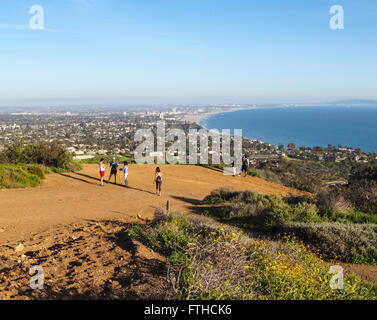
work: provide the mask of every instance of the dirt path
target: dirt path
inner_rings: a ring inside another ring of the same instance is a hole
[[[166,201],[170,199],[172,211],[188,211],[189,207],[201,200],[213,190],[219,187],[228,186],[236,190],[245,189],[257,191],[266,194],[278,194],[282,195],[297,194],[296,190],[288,188],[253,177],[248,178],[225,176],[221,172],[197,166],[179,166],[165,165],[161,166],[164,177],[162,197],[157,197],[154,193],[153,179],[155,166],[151,165],[130,165],[129,183],[131,188],[127,189],[124,186],[109,184],[103,188],[99,186],[97,165],[84,165],[83,171],[77,173],[48,175],[46,179],[40,187],[25,189],[0,190],[0,244],[16,244],[31,236],[50,229],[59,225],[82,221],[86,219],[108,219],[115,218],[130,222],[134,221],[138,213],[144,218],[152,218],[156,206],[165,205]],[[118,182],[123,182],[122,175],[118,173]]]

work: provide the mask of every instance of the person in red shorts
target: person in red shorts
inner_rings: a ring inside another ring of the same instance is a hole
[[[105,186],[104,183],[105,169],[105,165],[103,163],[104,159],[102,158],[99,163],[99,168],[100,178],[101,184],[99,185],[104,186]]]

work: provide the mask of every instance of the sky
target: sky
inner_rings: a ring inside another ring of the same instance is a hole
[[[7,105],[40,101],[113,101],[149,103],[291,103],[349,99],[377,99],[377,0],[144,0],[0,0],[0,105]],[[341,5],[344,10],[344,30],[334,30],[329,27],[330,9],[334,5]],[[28,27],[33,14],[29,13],[31,5],[41,5],[44,11],[44,30],[33,30]]]

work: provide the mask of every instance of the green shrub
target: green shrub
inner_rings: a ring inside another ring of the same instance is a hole
[[[34,165],[29,165],[31,166],[26,166],[26,170],[31,174],[38,176],[41,179],[45,179],[45,175],[44,171],[41,167]]]
[[[73,161],[73,156],[67,151],[66,146],[59,141],[55,140],[56,141],[49,142],[43,141],[28,145],[26,145],[21,141],[16,142],[13,144],[8,146],[1,152],[0,157],[1,163],[14,164],[22,163],[27,164],[37,164],[49,167],[61,169],[67,171],[73,171],[76,169],[76,165]]]
[[[377,214],[368,213],[352,210],[346,200],[334,191],[329,197],[324,193],[320,194],[317,199],[306,196],[292,196],[284,198],[274,195],[271,196],[259,194],[251,191],[233,191],[228,188],[220,188],[211,192],[202,202],[204,204],[210,204],[231,203],[231,210],[218,207],[209,211],[214,216],[226,219],[245,217],[251,217],[249,224],[253,224],[269,226],[278,225],[289,221],[300,222],[333,222],[370,223],[377,224]]]
[[[353,262],[362,260],[374,265],[377,261],[377,225],[365,224],[346,224],[337,222],[309,223],[294,223],[292,222],[279,227],[279,231],[294,234],[306,243],[319,250],[326,259],[333,259],[348,262]]]
[[[352,210],[352,205],[350,201],[346,200],[343,194],[342,193],[341,189],[337,188],[336,188],[326,192],[321,192],[317,194],[317,204],[318,206],[322,206],[329,210],[330,212],[339,213],[346,213]]]
[[[319,211],[316,205],[312,203],[302,202],[304,203],[299,203],[293,207],[293,217],[292,221],[301,222],[319,222],[321,219],[319,215],[318,214]]]
[[[179,217],[172,215],[168,217],[169,224],[165,223],[159,224],[157,228],[144,229],[140,226],[136,225],[129,231],[129,235],[139,239],[155,250],[161,253],[170,256],[174,251],[184,250],[186,249],[192,235],[189,230],[187,221],[183,217]]]
[[[207,196],[203,199],[202,203],[205,204],[221,203],[223,202],[230,201],[234,195],[234,194],[230,188],[223,187],[214,190]]]
[[[255,171],[249,170],[248,173],[248,175],[255,177],[262,178],[260,174],[259,173]]]
[[[20,188],[33,187],[38,186],[45,177],[43,172],[39,167],[33,166],[24,165],[18,164],[20,165],[0,165],[0,188]]]
[[[105,163],[109,163],[112,161],[113,157],[115,157],[117,162],[120,163],[124,163],[122,162],[126,161],[131,164],[132,163],[136,163],[136,161],[130,156],[126,156],[108,155],[97,155],[92,158],[80,160],[79,163],[84,164],[98,164],[102,158],[103,159]]]
[[[226,210],[222,210],[222,208],[218,208],[217,211],[221,211],[221,214],[215,213],[215,215],[224,219],[236,219],[241,222],[241,226],[245,224],[268,228],[283,224],[289,221],[306,222],[316,222],[322,220],[318,214],[319,210],[314,203],[304,201],[307,197],[295,198],[297,199],[289,198],[291,204],[279,196],[273,195],[269,196],[260,194],[250,191],[245,191],[233,192],[226,188],[221,188],[215,190],[203,200],[203,203],[212,204],[228,202],[232,203],[231,207]],[[213,214],[216,210],[212,210]]]
[[[358,211],[354,211],[354,212],[347,214],[343,215],[339,215],[339,219],[341,217],[346,219],[347,220],[354,223],[362,223],[377,224],[377,214],[374,214],[366,213]]]

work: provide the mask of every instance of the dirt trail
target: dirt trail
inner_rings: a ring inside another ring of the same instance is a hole
[[[252,190],[266,194],[278,194],[282,195],[297,194],[298,191],[254,177],[240,177],[224,176],[222,172],[197,166],[181,166],[165,165],[161,166],[163,174],[162,197],[157,197],[154,193],[154,165],[130,165],[129,183],[131,188],[127,189],[122,185],[107,184],[104,188],[99,186],[97,165],[84,165],[83,170],[76,173],[48,175],[42,185],[37,188],[5,190],[0,190],[0,229],[4,230],[0,235],[0,244],[14,244],[28,238],[32,235],[48,230],[58,225],[81,221],[85,219],[102,219],[121,218],[130,222],[134,221],[138,213],[144,218],[152,218],[156,206],[165,205],[166,201],[170,199],[172,211],[186,211],[194,204],[201,200],[213,190],[219,187],[228,186],[236,190],[245,189]],[[117,181],[123,184],[123,176],[119,172]],[[107,170],[105,178],[107,179],[109,174]]]

